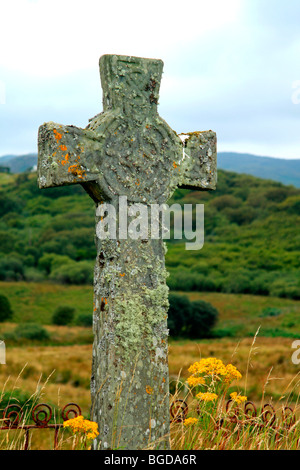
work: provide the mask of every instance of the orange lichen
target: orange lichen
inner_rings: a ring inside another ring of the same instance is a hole
[[[62,138],[62,134],[61,134],[55,129],[54,128],[53,132],[57,141],[57,142]]]
[[[154,392],[153,388],[148,385],[146,387],[146,393],[150,395],[152,395]]]
[[[139,178],[135,183],[135,184],[139,186],[140,184]]]
[[[120,276],[123,277],[125,276],[125,273],[121,274],[123,273],[120,273]]]
[[[61,160],[61,164],[64,166],[69,160],[69,154],[66,154],[64,158],[64,160]]]
[[[60,147],[59,147],[62,151],[66,151],[67,149],[68,148],[64,145],[60,145]]]
[[[71,165],[68,169],[68,172],[72,173],[75,176],[81,179],[86,175],[86,171],[83,169],[82,169],[80,165],[76,164],[73,164],[75,165]]]

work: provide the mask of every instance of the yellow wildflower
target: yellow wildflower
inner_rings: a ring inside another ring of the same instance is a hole
[[[201,361],[195,363],[189,368],[189,372],[194,375],[200,375],[200,374],[212,376],[226,376],[227,372],[226,367],[222,361],[218,359],[214,358],[207,358],[203,359],[199,360]]]
[[[209,377],[214,380],[224,380],[225,383],[230,383],[234,380],[238,380],[242,378],[241,374],[236,367],[231,364],[226,365],[220,360],[215,358],[209,357],[211,358],[204,358],[190,366],[188,370],[192,375],[188,379],[188,385],[193,386],[204,384],[201,379],[201,377]]]
[[[205,379],[202,377],[196,377],[192,376],[187,379],[187,382],[190,387],[194,387],[196,386],[205,384]]]
[[[241,373],[238,371],[236,367],[231,364],[228,364],[226,367],[226,373],[225,382],[229,383],[233,381],[234,380],[240,380],[242,377]]]
[[[215,401],[218,397],[219,396],[213,393],[205,392],[207,393],[198,393],[196,397],[202,401],[209,402]]]
[[[237,392],[234,392],[230,394],[231,399],[235,402],[235,403],[240,404],[246,401],[247,401],[247,397],[245,396],[238,395]]]
[[[185,427],[189,427],[197,423],[198,421],[198,419],[196,418],[187,418],[186,420],[185,418],[184,425]]]
[[[98,424],[94,422],[84,419],[84,417],[80,415],[78,417],[68,420],[63,423],[63,427],[69,427],[72,431],[74,434],[79,433],[85,434],[88,440],[89,439],[95,439],[98,435],[99,434],[98,429]]]

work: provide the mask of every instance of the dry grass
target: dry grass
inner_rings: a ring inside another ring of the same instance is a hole
[[[300,367],[292,363],[291,357],[294,350],[291,349],[292,340],[284,338],[264,338],[258,336],[250,358],[248,378],[246,385],[245,378],[249,357],[249,353],[253,339],[251,338],[245,338],[240,341],[224,339],[216,341],[211,341],[176,343],[171,342],[170,347],[169,361],[170,375],[175,381],[181,369],[181,378],[186,378],[188,374],[187,370],[189,365],[203,357],[216,357],[221,359],[227,363],[234,363],[242,373],[243,377],[239,384],[242,391],[246,390],[250,399],[255,401],[260,400],[264,390],[266,399],[272,398],[276,400],[280,398],[284,393],[290,393],[293,391],[295,396],[299,394]],[[294,378],[299,374],[298,380]]]
[[[243,374],[243,378],[235,389],[247,394],[249,399],[259,404],[261,400],[278,403],[281,396],[285,396],[284,402],[290,398],[295,401],[299,393],[299,366],[293,365],[291,358],[293,352],[290,339],[270,338],[258,337],[251,350],[253,339],[249,338],[240,341],[225,339],[210,341],[193,342],[187,341],[181,342],[170,341],[169,356],[170,380],[185,379],[188,375],[188,367],[202,357],[216,357],[222,359],[224,363],[234,363]],[[62,407],[69,402],[75,402],[79,404],[85,417],[89,417],[90,401],[90,392],[89,387],[91,371],[92,345],[57,346],[35,346],[7,347],[7,365],[0,365],[0,390],[14,390],[18,389],[33,394],[39,393],[39,401],[47,402],[55,406]],[[33,434],[31,448],[53,448],[53,431]],[[69,327],[62,327],[60,334],[65,335],[64,329]],[[246,384],[246,372],[249,364],[249,370]]]

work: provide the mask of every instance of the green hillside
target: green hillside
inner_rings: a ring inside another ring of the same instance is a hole
[[[205,245],[201,251],[186,251],[182,242],[168,242],[167,265],[170,275],[168,282],[172,289],[184,291],[198,291],[268,295],[300,299],[300,268],[299,264],[300,242],[299,226],[300,218],[300,190],[294,187],[245,175],[241,175],[220,170],[218,174],[218,189],[214,192],[205,192],[178,190],[170,203],[190,204],[203,203],[205,207]],[[22,281],[37,282],[47,280],[67,284],[92,284],[95,253],[94,238],[94,205],[80,185],[42,190],[38,190],[35,173],[16,175],[0,174],[0,281]]]

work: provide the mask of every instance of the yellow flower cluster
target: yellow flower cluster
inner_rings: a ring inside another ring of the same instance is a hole
[[[240,404],[246,401],[247,401],[247,397],[245,396],[238,395],[237,392],[234,392],[230,394],[231,399],[235,402],[235,403]]]
[[[205,392],[207,393],[198,393],[196,397],[202,401],[209,402],[215,401],[218,397],[218,395],[213,393]]]
[[[218,359],[214,358],[205,358],[207,359],[202,359],[198,362],[197,362],[190,366],[189,371],[191,374],[196,375],[200,375],[200,374],[213,376],[214,375],[219,376],[226,375],[226,369],[222,361]]]
[[[186,420],[185,418],[184,425],[185,427],[189,427],[197,423],[198,421],[198,419],[196,418],[187,418]]]
[[[192,375],[192,377],[189,377],[188,380],[189,385],[193,385],[193,381],[201,376],[210,376],[214,378],[222,379],[223,378],[226,383],[230,383],[234,380],[238,380],[242,378],[242,376],[235,366],[229,363],[226,367],[221,360],[214,358],[204,358],[190,366],[188,370]]]
[[[242,377],[241,373],[236,369],[236,367],[231,364],[228,364],[226,367],[226,371],[227,373],[225,379],[226,382],[229,383],[233,381],[234,380],[240,380]]]
[[[68,420],[63,423],[63,426],[71,428],[71,429],[74,434],[78,433],[82,433],[86,435],[87,439],[95,439],[98,435],[99,434],[98,429],[98,424],[94,422],[84,419],[84,417],[80,415],[78,417]]]
[[[202,377],[197,377],[191,376],[187,379],[187,383],[188,383],[190,387],[194,387],[196,386],[205,384],[205,379]]]

